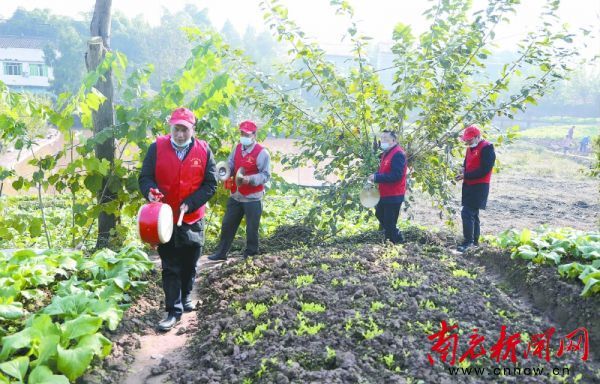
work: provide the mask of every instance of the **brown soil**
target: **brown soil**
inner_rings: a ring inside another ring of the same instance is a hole
[[[497,234],[502,231],[513,228],[519,229],[528,228],[534,228],[544,225],[552,227],[570,227],[582,230],[598,230],[600,223],[600,195],[598,182],[592,179],[582,179],[566,180],[553,177],[506,174],[500,174],[493,177],[487,209],[480,211],[481,226],[482,234]],[[443,226],[438,210],[432,207],[431,199],[416,192],[415,201],[408,210],[402,212],[403,217],[410,217],[412,221],[430,227],[439,227]],[[457,185],[453,207],[457,213],[452,217],[457,225],[461,224],[460,211],[460,187]]]
[[[508,254],[486,248],[464,255],[450,251],[455,242],[454,235],[410,230],[405,234],[410,243],[403,246],[382,245],[381,233],[367,233],[357,237],[320,245],[310,240],[316,237],[304,234],[306,245],[274,243],[271,252],[247,261],[232,257],[225,263],[208,265],[202,259],[196,292],[201,299],[196,314],[188,314],[182,325],[166,334],[157,333],[152,326],[160,317],[158,299],[163,296],[156,284],[133,313],[128,312],[124,321],[126,332],[138,332],[141,336],[129,335],[116,345],[126,352],[109,358],[100,372],[110,372],[90,382],[175,383],[293,383],[321,382],[334,383],[406,383],[410,382],[441,383],[518,382],[549,383],[549,376],[452,376],[434,353],[435,365],[431,366],[427,357],[433,343],[426,337],[438,330],[440,321],[457,322],[464,333],[460,336],[459,353],[464,352],[473,328],[485,337],[485,347],[488,352],[498,337],[502,325],[507,325],[509,334],[518,332],[533,335],[555,326],[556,332],[551,344],[555,355],[558,341],[576,327],[587,326],[591,334],[597,332],[598,322],[593,316],[600,299],[582,299],[577,296],[581,288],[577,283],[562,281],[550,269],[527,271],[525,279],[514,271],[524,268],[508,260]],[[592,358],[582,363],[580,354],[574,352],[553,358],[550,363],[534,357],[523,359],[524,344],[517,346],[519,367],[571,367],[568,383],[581,373],[581,383],[600,382],[597,341],[592,339]],[[324,328],[314,335],[298,335],[302,303],[322,303],[325,312],[304,312],[309,325],[323,324]],[[515,367],[508,361],[494,361],[488,354],[471,365],[477,367]],[[245,332],[253,332],[258,324],[268,324],[252,344],[240,336]],[[247,303],[265,303],[267,311],[254,317],[246,308]],[[372,338],[365,337],[372,320],[383,333]],[[313,283],[299,285],[296,278],[305,275],[313,276]],[[141,318],[144,326],[133,328],[134,318]],[[383,308],[373,311],[373,301],[382,302]],[[393,362],[387,365],[382,358],[393,355]],[[571,319],[565,321],[565,310],[570,311]],[[393,288],[392,281],[405,282]]]
[[[99,362],[97,366],[80,379],[80,383],[128,383],[132,384],[147,383],[161,383],[166,377],[165,373],[171,365],[171,361],[185,360],[187,352],[184,347],[190,336],[197,327],[197,317],[195,312],[184,313],[179,323],[169,332],[158,331],[157,324],[164,316],[164,297],[161,285],[160,268],[160,259],[156,253],[151,253],[150,258],[155,262],[156,267],[148,277],[149,286],[140,297],[135,298],[135,303],[125,312],[122,322],[114,332],[109,331],[107,335],[113,342],[113,348],[109,357]],[[219,265],[202,258],[198,265],[199,270],[209,269]],[[201,300],[196,289],[192,293],[192,300],[201,306]]]
[[[509,332],[539,333],[553,325],[562,337],[572,330],[549,318],[521,296],[505,290],[502,283],[473,257],[450,253],[447,246],[453,242],[452,238],[437,238],[416,232],[408,232],[410,243],[403,247],[385,247],[378,244],[378,234],[324,246],[302,247],[274,253],[249,262],[232,264],[206,273],[198,288],[205,300],[198,314],[199,328],[189,347],[188,360],[177,363],[169,378],[179,383],[241,382],[245,379],[264,383],[311,382],[405,382],[414,378],[429,383],[457,382],[442,363],[432,368],[426,357],[432,344],[426,337],[439,328],[439,320],[456,321],[465,332],[463,343],[470,330],[477,327],[490,343],[496,341],[502,324],[509,326]],[[305,313],[310,324],[323,323],[325,327],[314,336],[297,334],[299,326],[298,314],[304,301],[323,304],[326,308],[324,313]],[[573,370],[584,375],[584,383],[599,380],[595,372],[600,366],[597,361],[583,363],[576,359],[562,360],[554,365],[573,364]],[[260,323],[270,325],[253,346],[239,339],[242,332],[251,332]],[[269,305],[268,311],[257,318],[243,308],[249,302]],[[371,318],[384,333],[368,341],[364,336]],[[477,380],[464,375],[458,382],[502,382],[496,375]],[[298,287],[295,278],[303,275],[314,275],[314,283]],[[553,366],[539,361],[519,359],[523,366]],[[382,356],[392,354],[395,360],[390,370],[382,361]],[[401,279],[414,286],[392,288],[391,281]],[[485,359],[480,362],[485,367],[508,365]],[[386,306],[380,311],[371,310],[372,301],[380,301]],[[454,276],[453,271],[468,271],[474,278]],[[547,377],[528,377],[527,382],[547,382]],[[335,351],[335,357],[327,358],[327,347]],[[361,320],[356,320],[356,312],[361,313]],[[596,301],[587,303],[593,309]]]

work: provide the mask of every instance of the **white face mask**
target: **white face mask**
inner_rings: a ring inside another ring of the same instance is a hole
[[[384,151],[390,148],[390,143],[386,142],[382,142],[380,146],[383,151],[384,149]]]
[[[248,146],[252,144],[253,143],[253,139],[249,137],[245,137],[244,136],[240,137],[240,143],[244,146]]]
[[[187,146],[191,143],[191,138],[188,139],[184,144],[180,145],[175,141],[173,137],[171,137],[171,143],[180,148],[183,148]]]
[[[468,146],[471,148],[473,148],[477,147],[478,143],[479,145],[479,141],[476,141]]]

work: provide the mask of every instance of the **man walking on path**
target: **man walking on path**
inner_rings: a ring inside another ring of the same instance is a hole
[[[166,331],[172,328],[180,319],[183,311],[192,311],[194,307],[190,298],[196,274],[196,266],[204,245],[205,205],[217,190],[216,167],[212,152],[206,142],[193,137],[196,119],[193,113],[185,108],[178,108],[172,114],[169,120],[171,134],[158,137],[155,143],[151,144],[144,160],[139,178],[139,186],[142,193],[150,202],[161,201],[169,205],[173,211],[174,229],[173,235],[167,243],[158,245],[162,268],[162,282],[165,295],[165,309],[168,315],[158,323],[159,330]],[[185,212],[182,225],[176,226],[181,211]]]

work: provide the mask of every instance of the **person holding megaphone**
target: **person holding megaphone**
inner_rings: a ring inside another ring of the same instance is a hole
[[[232,170],[231,177],[225,181],[224,185],[231,193],[227,203],[225,214],[223,218],[219,243],[214,253],[207,258],[212,261],[221,261],[226,260],[234,238],[243,217],[246,217],[246,247],[243,253],[244,258],[258,254],[259,248],[259,229],[263,206],[262,200],[265,193],[264,185],[269,181],[271,176],[269,152],[256,141],[257,125],[251,121],[244,121],[239,125],[240,135],[240,141],[230,155],[228,161],[228,167]]]

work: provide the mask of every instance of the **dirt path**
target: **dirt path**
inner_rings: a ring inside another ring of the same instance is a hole
[[[11,147],[12,148],[7,149],[5,153],[0,154],[0,166],[8,168],[12,168],[12,166],[18,162],[20,163],[25,161],[30,157],[30,153],[22,152],[18,151]],[[36,153],[45,148],[55,145],[57,143],[61,142],[62,138],[58,131],[53,129],[50,129],[46,137],[38,141],[34,149]]]
[[[197,312],[183,313],[180,323],[168,332],[161,332],[157,331],[142,335],[139,339],[139,347],[133,354],[133,359],[125,375],[118,382],[126,384],[139,384],[143,383],[152,384],[162,383],[167,377],[167,371],[173,364],[177,364],[186,360],[187,356],[185,345],[197,329]],[[204,255],[198,262],[198,276],[204,271],[219,267],[220,263],[211,262]],[[201,300],[197,289],[194,289],[191,295],[193,302],[197,302]],[[151,257],[160,271],[160,261],[156,254]]]
[[[28,163],[32,158],[31,152],[23,152],[19,155],[18,151],[13,150],[10,152],[5,153],[0,156],[0,165],[10,169],[14,169],[17,176],[30,177],[37,169]],[[55,155],[65,147],[65,139],[62,134],[55,130],[51,130],[51,133],[44,139],[37,142],[33,149],[36,156],[41,157],[51,155]],[[25,194],[33,194],[37,192],[33,188],[28,191],[15,191],[12,187],[12,181],[4,184],[3,191],[3,195],[13,196]],[[67,158],[63,158],[57,163],[57,167],[65,167],[68,162]],[[91,134],[86,131],[82,134],[88,138]],[[46,193],[55,193],[51,187]],[[78,141],[77,137],[81,133],[76,133],[76,144]],[[75,150],[74,157],[76,158],[79,156]]]

